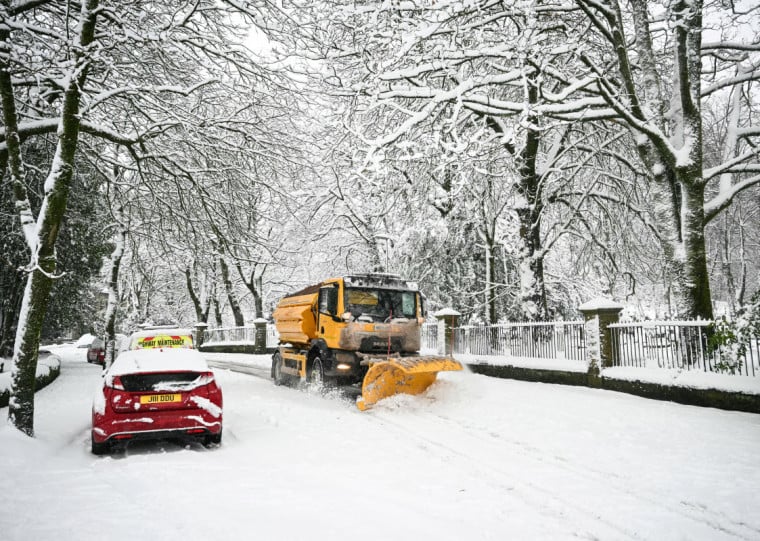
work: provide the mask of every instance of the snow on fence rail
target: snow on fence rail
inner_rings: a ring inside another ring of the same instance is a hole
[[[453,350],[455,354],[497,356],[527,358],[569,360],[585,360],[584,324],[580,321],[559,321],[557,322],[520,323],[507,323],[491,325],[464,326],[453,329]]]
[[[254,325],[248,325],[241,327],[228,327],[212,329],[205,329],[203,337],[203,344],[208,345],[221,344],[252,345],[256,345],[256,329]],[[273,348],[277,346],[279,342],[279,336],[273,324],[267,324],[266,345],[267,348]]]
[[[760,372],[758,349],[758,337],[753,337],[743,343],[738,343],[731,347],[723,346],[712,348],[708,345],[713,322],[703,321],[661,321],[610,324],[613,366],[672,369],[695,370],[736,375],[757,376]]]
[[[421,327],[421,335],[420,352],[426,354],[436,354],[438,347],[438,325],[436,321],[424,323]]]

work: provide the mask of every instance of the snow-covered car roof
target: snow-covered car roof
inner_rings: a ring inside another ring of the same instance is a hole
[[[204,358],[197,350],[184,348],[167,348],[163,349],[143,349],[126,351],[117,358],[107,372],[106,376],[117,376],[126,374],[177,371],[208,372],[210,370]]]
[[[75,346],[79,348],[88,348],[96,338],[94,335],[87,333],[83,335],[76,341]]]

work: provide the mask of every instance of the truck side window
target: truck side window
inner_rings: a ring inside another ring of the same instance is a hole
[[[328,287],[321,288],[319,292],[319,312],[331,315],[335,315],[337,312],[338,288],[330,286]]]
[[[410,318],[416,317],[416,312],[415,293],[407,292],[403,292],[401,297],[402,303],[402,315],[405,317]]]

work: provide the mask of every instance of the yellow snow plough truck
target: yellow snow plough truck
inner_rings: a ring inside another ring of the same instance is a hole
[[[461,370],[463,365],[449,357],[420,355],[420,330],[425,314],[422,297],[416,284],[388,274],[363,274],[330,279],[291,294],[281,299],[273,314],[281,345],[273,355],[271,374],[276,385],[302,381],[318,385],[361,385],[361,396],[356,399],[359,410],[365,410],[383,398],[399,393],[420,394],[432,384],[440,371]]]

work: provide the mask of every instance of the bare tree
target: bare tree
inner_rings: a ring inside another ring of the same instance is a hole
[[[587,74],[595,78],[596,90],[614,112],[636,135],[637,149],[652,182],[656,207],[654,214],[662,239],[668,266],[673,281],[677,312],[683,317],[712,318],[712,309],[704,231],[706,224],[731,203],[738,193],[760,181],[757,145],[741,145],[756,138],[760,131],[747,124],[741,101],[734,101],[726,151],[721,162],[711,167],[706,164],[703,133],[704,105],[712,96],[727,91],[741,96],[760,76],[760,44],[728,33],[757,28],[757,8],[740,14],[727,3],[678,0],[654,3],[639,0],[623,3],[613,0],[575,0],[591,25],[593,48],[587,45],[580,57],[587,67]],[[706,199],[709,182],[717,182],[721,187],[714,197]],[[719,28],[710,29],[708,20],[719,20]]]
[[[278,70],[257,63],[241,43],[256,20],[266,26],[278,18],[287,23],[287,15],[273,2],[228,2],[172,0],[161,2],[141,1],[101,6],[98,0],[78,3],[79,15],[73,15],[68,4],[51,1],[20,2],[0,1],[0,91],[4,128],[0,144],[3,168],[8,170],[20,223],[29,250],[28,281],[19,322],[13,360],[10,417],[14,425],[29,435],[33,434],[33,391],[39,338],[49,291],[56,274],[55,245],[66,208],[75,156],[79,148],[109,166],[112,155],[97,155],[99,138],[121,146],[132,162],[115,164],[130,168],[140,182],[150,177],[155,181],[172,176],[177,154],[185,149],[162,147],[162,140],[186,141],[188,147],[202,147],[210,141],[194,137],[200,133],[233,133],[253,143],[252,152],[269,152],[266,137],[257,138],[256,118],[250,114],[241,124],[237,121],[266,97],[286,88]],[[48,170],[43,202],[38,216],[34,216],[26,191],[20,147],[24,140],[45,134],[57,134],[57,150],[51,163],[37,165]],[[250,100],[236,110],[230,106],[230,89],[249,91]],[[168,219],[158,215],[143,223],[161,227]],[[78,20],[76,33],[69,31],[72,17]],[[193,107],[203,94],[204,108]],[[163,199],[164,209],[174,202]]]

